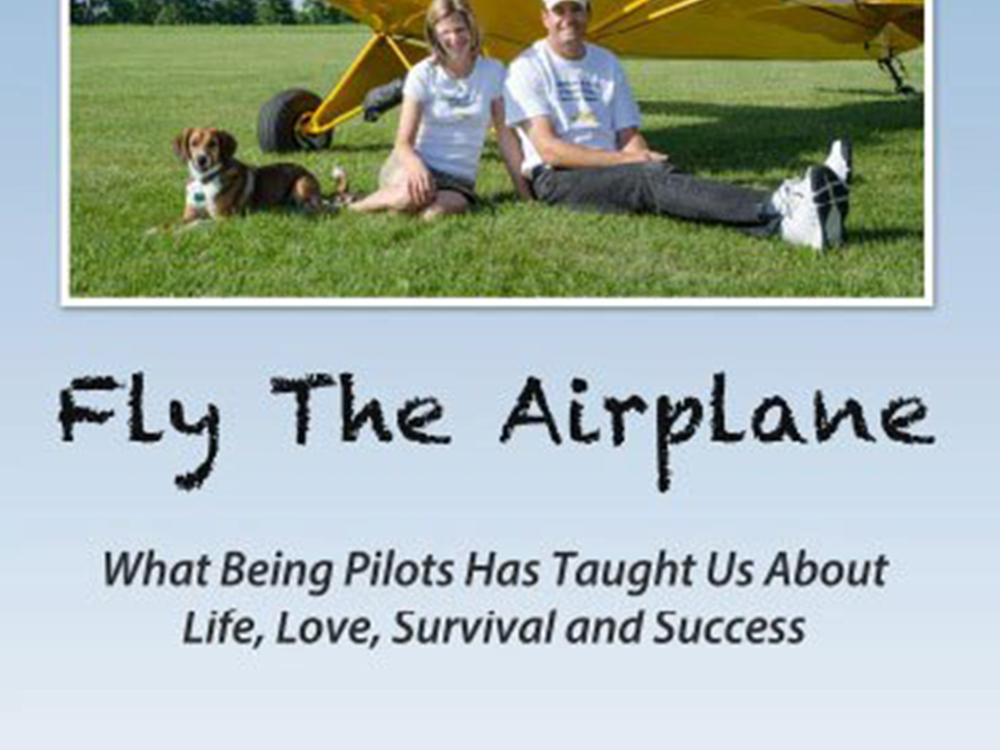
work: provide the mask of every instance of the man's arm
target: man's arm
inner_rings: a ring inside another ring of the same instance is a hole
[[[670,157],[666,154],[652,150],[637,128],[632,127],[619,130],[616,134],[616,140],[619,150],[623,151],[646,152],[659,158],[655,158],[652,160],[666,160]]]
[[[624,164],[658,161],[664,161],[666,156],[642,147],[621,148],[616,151],[597,149],[569,143],[559,138],[547,116],[538,116],[530,119],[521,124],[540,157],[549,166],[560,168],[608,167]],[[635,131],[629,140],[639,139],[639,143],[646,144],[636,129],[629,129]]]

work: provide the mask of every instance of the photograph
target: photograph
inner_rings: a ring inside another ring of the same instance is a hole
[[[359,0],[244,2],[233,0],[68,0],[64,21],[62,302],[70,306],[131,304],[661,306],[680,305],[927,306],[933,304],[933,77],[928,2],[645,0]]]

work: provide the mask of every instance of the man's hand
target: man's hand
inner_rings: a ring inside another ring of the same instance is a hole
[[[639,149],[630,149],[619,152],[623,158],[623,163],[650,163],[648,162],[662,163],[668,161],[668,157],[666,154],[645,148]]]
[[[651,149],[646,141],[637,128],[627,128],[617,132],[616,139],[619,146],[619,150],[623,155],[627,155],[627,160],[623,163],[664,162],[669,160],[668,155]]]

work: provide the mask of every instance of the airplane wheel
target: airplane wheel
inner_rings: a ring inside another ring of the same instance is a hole
[[[276,95],[262,106],[259,113],[257,133],[261,150],[265,152],[281,152],[303,150],[320,150],[329,147],[333,135],[332,131],[312,136],[303,134],[300,129],[300,123],[319,107],[322,101],[316,94],[303,89],[293,89],[284,91]]]

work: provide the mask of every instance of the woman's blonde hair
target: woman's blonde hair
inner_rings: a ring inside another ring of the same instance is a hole
[[[457,15],[463,19],[469,31],[473,55],[478,56],[481,49],[480,32],[475,15],[467,0],[432,0],[428,9],[425,19],[425,38],[431,49],[435,61],[440,64],[447,60],[447,54],[437,37],[435,33],[435,27],[439,22],[452,15]]]

